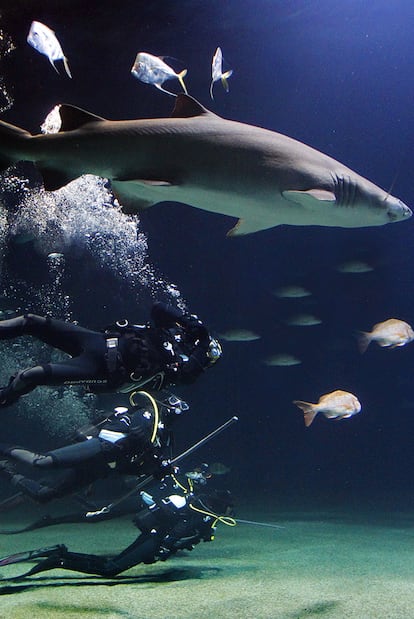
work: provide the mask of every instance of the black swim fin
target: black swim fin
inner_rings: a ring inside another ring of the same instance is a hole
[[[26,551],[14,554],[9,555],[0,559],[0,566],[10,565],[12,564],[24,562],[29,562],[37,558],[48,557],[56,553],[60,553],[63,549],[65,551],[67,550],[66,546],[62,545],[56,545],[54,546]]]

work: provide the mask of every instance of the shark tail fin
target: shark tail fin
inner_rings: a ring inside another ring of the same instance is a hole
[[[367,349],[372,339],[370,333],[366,332],[359,332],[358,337],[358,347],[361,354],[363,354]]]
[[[310,426],[316,416],[318,412],[314,404],[304,401],[296,400],[292,402],[297,406],[303,411],[304,417],[305,426],[308,427]]]
[[[178,74],[177,73],[177,77],[182,87],[185,94],[188,94],[188,92],[183,79],[187,74],[187,69],[185,69]]]
[[[229,92],[228,78],[233,74],[233,70],[229,70],[222,74],[221,79],[222,84],[225,91],[228,92]]]
[[[19,146],[20,142],[31,137],[30,133],[20,128],[0,120],[0,172],[5,170],[18,160],[24,158],[17,154],[22,150]]]

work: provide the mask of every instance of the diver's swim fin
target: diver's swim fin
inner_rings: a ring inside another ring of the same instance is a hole
[[[56,545],[54,546],[26,551],[14,554],[9,555],[0,559],[0,566],[3,566],[18,563],[31,561],[37,558],[48,557],[52,554],[67,548],[63,545]]]

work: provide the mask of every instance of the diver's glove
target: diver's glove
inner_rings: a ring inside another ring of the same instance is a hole
[[[207,329],[200,319],[194,314],[184,313],[179,309],[161,302],[156,302],[153,306],[151,312],[151,317],[155,325],[155,326],[168,329],[174,326],[175,324],[183,328],[192,339],[201,339],[208,338],[209,334]]]

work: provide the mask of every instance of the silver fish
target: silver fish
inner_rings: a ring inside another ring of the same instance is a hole
[[[284,322],[290,326],[313,326],[318,325],[322,323],[321,319],[318,318],[313,315],[309,314],[298,314],[289,318]]]
[[[54,31],[44,24],[37,21],[33,21],[30,28],[27,38],[27,42],[37,51],[47,57],[55,70],[59,73],[54,63],[57,60],[63,60],[65,70],[70,79],[72,76],[69,67],[67,59],[57,38]]]
[[[179,93],[171,118],[118,121],[110,121],[71,106],[61,105],[62,129],[56,134],[31,136],[28,132],[0,120],[0,161],[3,169],[20,160],[35,161],[43,177],[45,190],[57,189],[83,174],[92,174],[110,179],[122,205],[129,209],[142,209],[163,201],[181,202],[204,210],[240,218],[238,222],[229,232],[230,236],[248,234],[283,224],[306,226],[311,225],[351,227],[377,226],[407,220],[412,214],[411,210],[402,202],[330,157],[286,136],[260,128],[224,119],[210,112],[189,96]]]
[[[229,92],[228,78],[233,74],[233,70],[229,70],[223,73],[222,68],[222,64],[223,60],[221,48],[219,46],[216,50],[212,60],[212,79],[210,89],[210,93],[211,99],[214,99],[213,92],[213,86],[215,82],[221,80],[223,87],[226,92]]]
[[[229,342],[248,342],[258,340],[261,336],[254,332],[248,329],[234,329],[223,332],[225,333],[220,334],[221,338]]]
[[[303,287],[298,285],[289,285],[277,289],[274,293],[276,297],[283,299],[303,298],[311,296],[311,292]]]
[[[176,78],[178,79],[185,93],[187,94],[187,90],[183,79],[187,73],[186,68],[178,74],[160,58],[145,52],[139,52],[136,57],[135,61],[131,70],[132,75],[144,83],[153,85],[160,90],[170,95],[175,96],[175,94],[167,90],[162,87],[165,81]]]
[[[300,359],[288,353],[279,353],[268,357],[264,361],[265,365],[272,367],[287,367],[299,365],[302,363]]]
[[[354,260],[342,263],[337,267],[337,271],[343,273],[356,274],[372,272],[374,268],[364,261]]]
[[[215,462],[208,466],[208,472],[212,474],[213,475],[224,475],[228,473],[232,469],[226,465],[222,463],[218,462]]]

